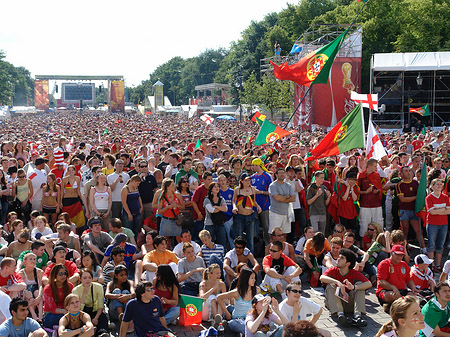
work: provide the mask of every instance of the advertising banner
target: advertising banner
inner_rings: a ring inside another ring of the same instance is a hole
[[[47,80],[35,80],[35,106],[37,110],[41,110],[48,111],[49,109],[49,81]]]
[[[114,81],[110,81],[110,86],[109,90],[110,98],[110,102],[111,112],[124,112],[125,110],[124,81],[118,80],[112,80]]]
[[[155,85],[154,88],[154,97],[155,103],[154,108],[155,106],[155,111],[158,111],[158,107],[161,106],[161,107],[164,106],[164,99],[163,86],[161,85]]]

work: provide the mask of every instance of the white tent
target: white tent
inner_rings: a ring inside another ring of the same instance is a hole
[[[382,53],[374,54],[371,61],[372,65],[371,64],[372,71],[427,71],[450,70],[450,52],[423,52],[419,53]]]

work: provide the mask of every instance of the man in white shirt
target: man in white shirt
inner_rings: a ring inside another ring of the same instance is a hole
[[[301,181],[297,178],[296,173],[294,167],[290,166],[286,168],[286,172],[287,178],[286,176],[285,182],[291,185],[294,190],[295,194],[295,199],[292,203],[294,214],[294,221],[291,222],[291,232],[287,234],[287,242],[293,242],[296,235],[296,230],[297,222],[299,225],[299,232],[302,233],[304,228],[306,224],[306,218],[303,211],[303,217],[302,214],[302,209],[299,198],[299,194],[304,188]]]
[[[182,241],[175,246],[173,250],[173,254],[174,252],[180,259],[184,258],[183,251],[183,244],[187,242],[191,243],[194,249],[195,255],[197,255],[197,253],[201,251],[201,247],[194,241],[190,241],[192,240],[192,236],[191,235],[190,230],[186,229],[182,231],[180,236]]]
[[[117,159],[115,163],[115,172],[107,176],[107,182],[111,188],[112,194],[112,199],[111,218],[121,218],[122,203],[121,200],[121,191],[122,189],[130,178],[126,172],[123,172],[124,164],[123,159]]]
[[[35,160],[34,165],[35,163],[35,168],[28,171],[27,178],[31,180],[33,188],[32,205],[32,210],[39,210],[41,206],[41,202],[43,197],[43,188],[47,182],[47,174],[44,169],[45,167],[45,160],[40,157]]]
[[[206,170],[208,170],[212,168],[212,160],[209,158],[204,156],[204,151],[201,149],[196,149],[195,152],[195,158],[196,158],[201,161],[204,165]]]

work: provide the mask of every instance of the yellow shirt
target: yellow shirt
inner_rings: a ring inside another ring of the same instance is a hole
[[[91,289],[89,289],[85,297],[85,301],[81,305],[81,310],[83,310],[85,306],[93,307],[93,312],[97,312],[99,309],[104,307],[104,293],[102,285],[93,281],[91,284]],[[84,287],[80,284],[73,289],[72,293],[77,294],[81,298],[83,293]],[[93,294],[94,300],[92,297]]]
[[[102,172],[106,175],[110,175],[110,174],[114,173],[115,169],[114,168],[110,169],[109,169],[105,167],[106,168],[102,168]]]

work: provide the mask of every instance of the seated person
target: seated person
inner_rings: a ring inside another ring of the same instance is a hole
[[[283,337],[296,337],[300,336],[307,337],[327,337],[327,335],[323,333],[324,329],[318,329],[315,325],[308,321],[304,320],[300,320],[295,323],[289,323],[284,326],[283,333]]]
[[[444,265],[443,268],[442,272],[439,278],[440,283],[441,282],[446,280],[450,282],[450,275],[449,277],[450,271],[450,260],[447,260]]]
[[[160,298],[154,294],[154,290],[151,282],[143,281],[138,284],[136,288],[136,298],[129,301],[126,305],[120,329],[119,337],[125,337],[129,329],[130,323],[134,323],[137,337],[142,337],[154,334],[167,335],[171,337],[175,336],[169,332],[170,330],[164,317],[165,313]]]
[[[285,299],[285,289],[288,283],[296,281],[299,281],[299,277],[303,270],[291,259],[282,253],[283,244],[279,241],[273,241],[270,250],[270,255],[264,257],[263,262],[263,269],[265,276],[261,285],[261,288],[273,292],[275,291],[282,295]]]
[[[338,237],[333,237],[330,242],[331,246],[331,250],[325,254],[325,255],[322,262],[323,263],[322,268],[322,272],[323,274],[326,270],[337,266],[337,261],[339,257],[339,252],[342,248],[343,246],[343,242],[342,238]]]
[[[341,238],[343,240],[345,232],[346,232],[346,227],[341,224],[336,224],[333,229],[333,233],[328,237],[328,241],[331,241],[332,238],[337,237]]]
[[[89,337],[94,335],[95,329],[92,323],[91,318],[88,314],[80,310],[81,308],[81,304],[79,296],[75,294],[69,294],[64,300],[64,306],[67,312],[61,319],[60,318],[58,332],[59,336],[65,336],[68,332],[74,336],[83,337]]]
[[[450,326],[449,322],[450,318],[450,284],[446,281],[438,283],[434,289],[434,297],[425,304],[422,309],[422,314],[424,315],[425,327],[419,333],[421,337],[435,336],[438,337],[450,335]]]
[[[74,285],[78,283],[79,277],[79,271],[74,262],[66,260],[66,249],[62,246],[56,246],[53,250],[53,262],[47,266],[44,272],[43,279],[42,281],[43,285],[47,285],[49,282],[49,277],[51,273],[52,268],[57,264],[63,264],[67,268],[69,275],[69,282]]]
[[[124,227],[121,220],[117,218],[111,218],[109,222],[109,226],[110,232],[109,230],[109,235],[114,239],[117,234],[121,233],[126,234],[127,238],[126,242],[131,244],[137,247],[136,241],[132,230],[126,227]]]
[[[245,263],[249,268],[253,267],[253,270],[257,273],[259,270],[260,266],[254,256],[249,249],[245,247],[247,241],[241,236],[239,236],[234,239],[234,248],[226,253],[223,268],[226,274],[226,282],[229,286],[232,283],[233,279],[237,277],[237,272],[236,268],[239,263]]]
[[[110,319],[117,320],[121,321],[124,313],[125,306],[131,299],[135,297],[134,290],[132,282],[128,280],[128,272],[127,268],[123,265],[119,265],[115,267],[114,272],[113,280],[107,284],[106,288],[105,299],[111,300],[109,306],[109,315]]]
[[[301,320],[308,320],[311,324],[316,324],[322,313],[322,309],[321,306],[312,301],[301,296],[301,281],[289,283],[286,288],[286,297],[280,304],[280,310],[286,317],[291,323],[295,323]],[[331,333],[328,331],[323,329],[319,329],[320,334],[325,337],[331,337]]]
[[[164,316],[168,325],[176,323],[176,319],[180,316],[180,307],[178,306],[178,302],[179,284],[177,279],[170,266],[163,264],[158,266],[155,279],[153,281],[154,292],[161,300],[164,312]]]
[[[127,242],[127,236],[123,233],[118,233],[115,237],[112,243],[107,248],[104,253],[104,256],[101,265],[102,269],[110,259],[112,249],[117,246],[121,246],[124,250],[124,261],[128,269],[134,260],[136,260],[136,253],[137,249],[136,246]]]
[[[245,321],[245,337],[262,336],[267,336],[267,332],[271,332],[270,336],[277,337],[281,337],[285,325],[289,323],[288,319],[284,315],[279,308],[278,301],[274,298],[267,296],[266,297],[261,294],[256,294],[252,300],[252,309],[247,314]],[[270,331],[270,326],[273,326],[273,322],[279,326],[274,331]]]
[[[26,285],[22,278],[16,271],[16,262],[13,258],[9,257],[5,257],[0,263],[0,290],[9,295],[11,299],[19,296],[20,292],[26,289]]]
[[[206,267],[203,259],[195,254],[194,247],[191,242],[184,242],[183,245],[183,253],[184,257],[178,263],[178,271],[177,278],[180,285],[180,293],[185,295],[198,296],[199,292],[199,286],[202,279],[202,275]]]
[[[391,248],[395,245],[400,245],[404,247],[404,252],[403,261],[404,261],[409,264],[411,259],[408,250],[407,240],[405,238],[404,234],[402,230],[398,229],[399,230],[393,230],[391,233],[390,238]],[[388,258],[389,254],[385,257]]]
[[[357,255],[357,261],[361,261],[356,263],[355,268],[359,271],[367,273],[370,279],[373,284],[376,280],[376,270],[370,265],[365,263],[365,252],[353,243],[355,243],[355,234],[352,232],[348,232],[344,234],[343,244],[343,248],[349,249]]]
[[[218,304],[217,299],[217,295],[226,292],[226,288],[225,283],[221,279],[220,266],[216,264],[212,264],[207,267],[203,273],[203,279],[200,285],[199,297],[203,298],[202,315],[202,321],[209,321],[216,329],[222,318],[222,308]]]
[[[19,270],[23,268],[23,260],[24,256],[30,252],[33,252],[36,256],[36,267],[45,270],[46,267],[49,260],[49,256],[45,250],[45,245],[42,241],[38,240],[36,240],[32,242],[31,246],[31,250],[28,250],[21,253],[18,259],[17,264],[17,268],[15,269]]]
[[[111,236],[107,232],[102,231],[101,220],[99,217],[94,217],[88,220],[88,225],[91,231],[87,233],[84,237],[84,249],[89,249],[95,253],[99,264],[102,262],[106,248],[111,244],[113,240]]]
[[[115,246],[111,251],[111,260],[107,262],[104,268],[103,267],[104,284],[106,285],[111,281],[113,280],[114,274],[114,270],[116,266],[121,265],[125,266],[124,257],[125,253],[124,248],[120,246]]]
[[[415,257],[415,265],[411,269],[411,279],[422,296],[430,296],[432,293],[436,284],[434,280],[433,273],[429,267],[433,262],[433,260],[428,258],[428,256],[424,254],[420,254]]]
[[[9,305],[9,310],[12,317],[3,322],[0,326],[0,337],[23,337],[25,336],[30,337],[47,337],[46,331],[42,328],[38,322],[28,316],[29,312],[28,306],[28,302],[20,297],[15,297],[17,298],[12,299]]]
[[[386,232],[378,234],[376,240],[369,248],[365,254],[363,258],[362,262],[368,263],[373,266],[376,267],[381,261],[385,259],[389,256],[391,247],[390,240],[390,234],[387,230]]]
[[[313,227],[309,226],[304,228],[304,234],[298,241],[294,251],[295,251],[296,261],[299,266],[303,268],[301,269],[306,269],[306,263],[304,259],[304,248],[307,240],[312,238],[314,235],[314,231]]]
[[[213,243],[210,234],[208,230],[203,230],[199,232],[199,237],[203,244],[201,247],[201,251],[197,254],[203,258],[207,266],[211,264],[218,264],[223,270],[223,263],[225,255],[225,251],[223,246],[219,244]]]
[[[283,243],[283,247],[282,252],[293,260],[295,261],[295,252],[294,248],[291,244],[286,242],[286,237],[283,231],[280,227],[275,227],[270,234],[270,242],[276,241],[277,240]],[[265,247],[265,255],[269,255],[270,243]]]
[[[304,249],[304,259],[308,272],[310,272],[310,281],[311,287],[317,287],[319,283],[320,273],[321,275],[321,270],[320,266],[322,265],[324,256],[327,252],[331,250],[331,245],[322,232],[316,232],[312,238],[307,240]]]
[[[147,280],[153,280],[158,266],[161,264],[168,264],[174,269],[174,273],[177,274],[177,265],[179,260],[177,256],[171,251],[167,249],[167,239],[163,236],[158,235],[153,241],[154,246],[155,250],[148,252],[144,257],[142,264],[142,269],[147,272],[145,276]]]
[[[68,224],[61,220],[56,223],[57,232],[49,235],[44,236],[41,238],[47,242],[55,242],[59,240],[63,241],[67,244],[67,248],[74,250],[76,250],[80,255],[81,251],[79,236],[72,232],[72,227]]]
[[[403,259],[406,248],[402,245],[394,245],[391,250],[391,257],[380,262],[377,268],[377,286],[376,295],[380,303],[383,304],[385,311],[388,311],[390,304],[402,296],[405,296],[409,293],[407,288],[411,289],[411,294],[414,295],[418,294],[418,290],[416,288],[414,283],[411,279],[409,266]]]
[[[66,242],[61,240],[59,240],[55,242],[55,247],[57,246],[61,246],[65,248],[66,256],[66,260],[69,261],[74,262],[77,266],[81,264],[81,256],[79,252],[73,249],[68,248]]]
[[[337,314],[339,323],[344,327],[350,323],[358,327],[363,327],[367,326],[367,322],[363,319],[361,315],[366,313],[365,302],[365,290],[372,286],[371,282],[358,271],[354,269],[356,262],[356,254],[348,249],[344,248],[340,250],[337,266],[329,269],[320,277],[320,281],[326,285],[326,290],[325,301],[332,316]],[[353,317],[349,322],[344,313],[351,313]]]
[[[201,251],[201,247],[194,241],[192,241],[192,236],[190,232],[190,230],[186,229],[181,232],[181,242],[176,245],[173,250],[173,251],[180,259],[184,257],[183,248],[184,243],[188,242],[191,243],[194,249],[196,255]]]

